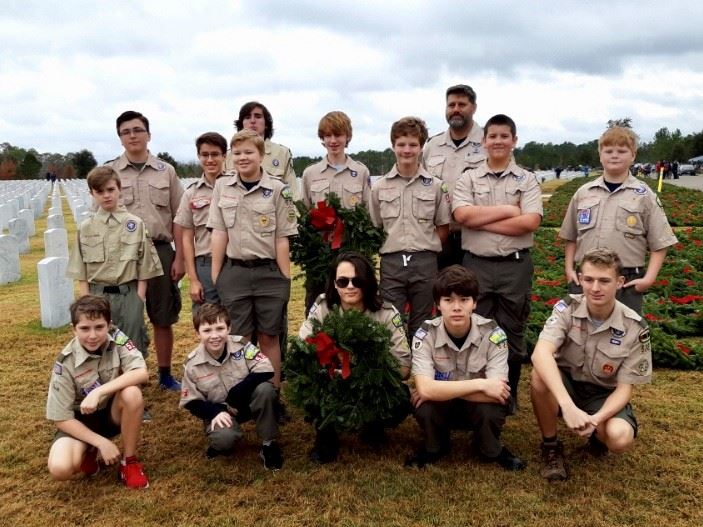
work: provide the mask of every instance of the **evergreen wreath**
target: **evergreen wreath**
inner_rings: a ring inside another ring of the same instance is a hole
[[[357,205],[350,209],[342,208],[340,198],[333,192],[328,194],[326,200],[319,202],[313,207],[308,207],[301,201],[295,202],[299,214],[298,235],[291,238],[291,260],[304,271],[306,287],[324,288],[331,265],[340,253],[349,250],[355,251],[365,256],[373,263],[385,239],[385,231],[374,226],[365,205]]]
[[[303,410],[307,420],[311,421],[319,429],[332,427],[339,431],[359,431],[364,424],[396,418],[398,408],[407,403],[408,393],[400,374],[398,361],[390,351],[391,335],[389,330],[360,311],[351,309],[343,311],[336,305],[320,324],[316,319],[313,323],[313,335],[304,340],[296,337],[291,339],[291,344],[285,363],[288,401]]]

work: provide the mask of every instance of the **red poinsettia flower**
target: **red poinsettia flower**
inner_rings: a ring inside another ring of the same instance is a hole
[[[549,306],[553,306],[557,303],[559,302],[560,298],[551,298],[544,303]]]
[[[553,280],[539,279],[535,282],[539,285],[552,286],[557,286],[561,284],[563,282],[559,279]]]
[[[346,379],[351,375],[349,353],[337,347],[335,342],[329,335],[321,330],[316,336],[307,338],[306,342],[314,345],[319,364],[327,369],[330,378],[334,378],[335,370],[341,365],[342,378]]]
[[[650,321],[657,321],[661,320],[660,318],[655,315],[651,313],[647,313],[644,315],[645,319],[646,319]]]
[[[689,355],[691,350],[682,343],[677,341],[676,346],[684,355]]]

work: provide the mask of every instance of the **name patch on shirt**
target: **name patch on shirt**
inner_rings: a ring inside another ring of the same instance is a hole
[[[611,344],[616,345],[621,345],[621,341],[620,340],[615,338],[611,338],[610,341]]]
[[[590,223],[591,213],[591,209],[582,209],[578,211],[578,223],[581,224],[588,224]]]
[[[101,386],[101,384],[98,379],[95,382],[86,387],[81,388],[80,392],[84,397],[86,396],[95,389]]]

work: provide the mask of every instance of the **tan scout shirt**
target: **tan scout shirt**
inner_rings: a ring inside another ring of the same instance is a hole
[[[46,411],[46,418],[53,421],[63,421],[76,418],[74,412],[79,411],[81,402],[94,389],[115,379],[124,373],[137,369],[146,369],[146,364],[141,353],[127,336],[114,327],[108,335],[108,341],[100,354],[89,353],[79,343],[77,338],[72,339],[58,356],[54,365],[49,386]],[[106,398],[98,404],[98,409],[104,409],[110,400]]]
[[[274,178],[264,171],[260,182],[249,191],[244,187],[238,175],[225,176],[218,179],[214,188],[212,202],[209,213],[208,228],[227,231],[228,241],[226,252],[229,258],[245,260],[269,258],[276,259],[275,239],[297,234],[297,226],[296,211],[289,188],[279,180]]]
[[[373,224],[377,227],[382,227],[387,234],[386,240],[380,250],[381,255],[396,252],[441,251],[441,243],[435,227],[449,224],[451,219],[450,198],[447,185],[440,180],[429,175],[424,169],[420,168],[414,177],[408,179],[400,175],[395,167],[372,186],[369,210]]]
[[[194,240],[195,256],[203,256],[211,254],[210,246],[211,238],[211,233],[206,227],[208,219],[210,206],[212,199],[213,187],[203,175],[198,181],[188,187],[183,194],[176,216],[173,221],[177,224],[183,227],[194,231]]]
[[[339,197],[344,208],[352,208],[358,204],[367,204],[370,192],[370,174],[367,167],[348,156],[342,169],[338,171],[334,166],[330,165],[326,157],[305,169],[302,176],[302,200],[307,207],[315,206],[317,202],[324,201],[329,192],[333,192]]]
[[[517,166],[512,160],[506,170],[498,178],[493,174],[485,161],[477,169],[465,171],[457,182],[452,202],[452,212],[460,207],[467,206],[519,205],[522,214],[533,213],[543,215],[541,192],[539,184],[534,174]],[[533,233],[528,233],[518,236],[509,236],[481,230],[473,230],[462,226],[462,248],[480,256],[505,256],[518,250],[533,247]]]
[[[381,308],[375,312],[367,310],[363,313],[373,320],[386,327],[391,333],[391,353],[398,359],[400,366],[409,368],[411,364],[411,357],[405,332],[403,328],[403,324],[402,317],[396,308],[388,302],[384,302]],[[316,320],[322,322],[330,311],[325,298],[325,294],[321,294],[311,308],[307,318],[303,323],[299,331],[299,337],[304,340],[313,334],[313,321]]]
[[[559,236],[563,239],[576,242],[575,262],[579,262],[587,251],[596,248],[609,248],[617,251],[624,267],[644,267],[647,251],[656,251],[674,245],[677,241],[656,194],[644,183],[632,176],[628,177],[618,189],[610,193],[602,176],[580,187],[572,197],[560,230]]]
[[[84,220],[79,226],[76,235],[76,241],[70,255],[67,273],[69,278],[107,285],[118,285],[135,280],[144,280],[163,275],[163,270],[155,248],[146,231],[145,225],[141,219],[127,212],[125,208],[121,206],[111,213],[99,208],[93,217]]]
[[[183,188],[174,168],[169,164],[150,154],[141,172],[129,162],[128,158],[124,154],[118,158],[106,164],[112,167],[119,174],[122,188],[121,193],[121,200],[127,210],[141,218],[145,223],[150,236],[155,240],[169,242],[173,241],[173,230],[172,221],[178,208],[183,192]]]
[[[555,358],[559,368],[567,371],[574,380],[587,382],[607,388],[614,388],[619,384],[643,384],[651,381],[652,365],[650,334],[646,322],[633,310],[618,301],[610,317],[597,327],[593,324],[589,315],[584,294],[569,296],[556,304],[551,315],[547,320],[539,338],[552,343],[558,348]]]
[[[268,358],[263,355],[257,347],[242,336],[230,335],[226,344],[227,350],[227,356],[223,362],[219,363],[201,344],[188,355],[184,367],[181,396],[179,405],[182,409],[189,401],[201,400],[213,403],[224,403],[230,389],[240,382],[251,373],[259,373],[272,372],[273,368]]]
[[[265,139],[265,153],[261,165],[264,171],[288,185],[291,189],[294,201],[300,200],[300,192],[295,172],[293,168],[292,159],[292,154],[289,148],[277,143],[272,142],[270,139]],[[226,172],[232,172],[236,171],[231,153],[231,150],[226,154],[225,165]]]
[[[504,331],[492,320],[484,318],[476,314],[472,314],[470,331],[462,347],[458,349],[447,333],[441,317],[426,321],[415,333],[412,346],[412,376],[421,375],[435,380],[456,381],[483,378],[497,378],[508,379],[508,356],[507,337]]]
[[[474,123],[468,135],[459,146],[455,145],[448,130],[430,138],[425,146],[423,153],[423,163],[430,174],[443,180],[448,184],[450,195],[454,191],[456,182],[464,170],[468,168],[476,168],[487,158],[482,144],[483,136],[483,128],[476,123]]]

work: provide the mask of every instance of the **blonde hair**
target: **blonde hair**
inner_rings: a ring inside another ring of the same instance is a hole
[[[599,139],[598,144],[599,152],[603,147],[610,146],[627,146],[633,153],[637,153],[638,142],[639,138],[631,129],[619,126],[615,126],[606,130]]]
[[[243,130],[238,132],[231,138],[230,143],[230,147],[233,148],[237,145],[247,141],[251,142],[255,145],[262,157],[265,155],[265,143],[263,139],[255,132],[251,130]]]

